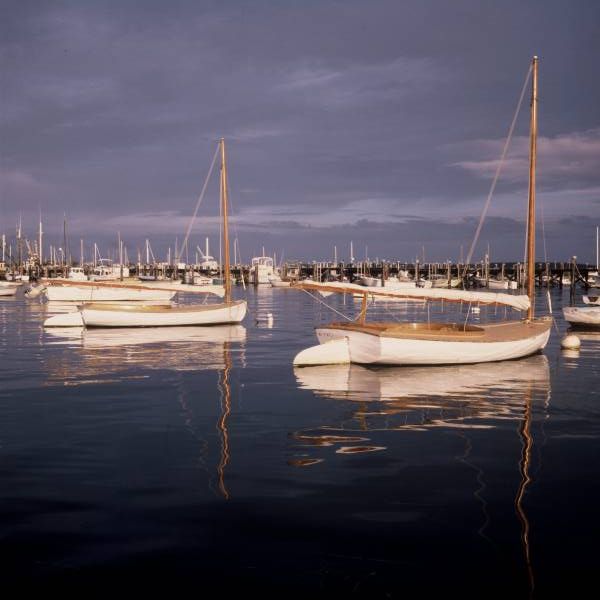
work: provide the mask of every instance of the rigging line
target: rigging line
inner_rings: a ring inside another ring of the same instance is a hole
[[[475,248],[479,238],[484,221],[486,217],[497,182],[510,144],[516,123],[525,94],[528,82],[532,72],[532,65],[530,65],[519,99],[515,113],[513,117],[503,149],[487,198],[476,232],[467,256],[466,264],[470,264]]]
[[[240,248],[239,239],[239,235],[236,222],[233,218],[231,222],[235,233],[235,240],[237,240],[237,252],[240,265],[243,265],[242,254]],[[229,177],[227,177],[227,186],[229,191],[228,198],[231,209],[230,213],[233,217],[234,211],[234,207],[233,202]],[[246,290],[246,284],[244,278],[243,269],[241,266],[241,276],[242,286],[245,292]]]
[[[238,241],[238,256],[240,260],[240,264],[242,264],[241,253],[239,242],[239,237],[236,220],[232,219],[231,223],[235,233],[235,237]],[[233,197],[232,199],[233,194],[231,193],[232,189],[230,183],[229,176],[227,179],[227,184],[229,192],[228,197],[229,203],[231,207],[231,211],[232,217],[234,212]]]
[[[223,173],[223,167],[221,167],[220,177],[219,204],[219,223],[221,224],[219,227],[219,276],[224,283],[224,277],[222,249],[223,223],[223,208],[221,200],[223,196],[223,186],[224,182]]]
[[[219,151],[219,147],[218,145],[202,189],[197,201],[195,209],[187,228],[184,240],[182,244],[176,257],[176,262],[180,262],[181,252],[186,245],[189,237],[201,203],[203,199],[216,161]]]
[[[544,206],[543,201],[543,195],[539,195],[538,199],[540,207],[542,227],[542,235],[544,254],[544,261],[545,265],[548,262],[547,253],[545,227]]]
[[[548,266],[547,249],[546,243],[545,224],[544,207],[543,200],[543,196],[540,196],[539,199],[542,227],[542,234],[544,254],[544,264]],[[546,275],[548,279],[547,282],[546,298],[550,315],[553,313],[552,309],[552,305],[550,293],[550,276],[547,270]]]
[[[323,304],[323,305],[331,310],[343,318],[351,322],[355,321],[354,320],[329,305],[319,298],[312,294],[307,290],[300,288],[302,291],[306,293],[315,300]]]

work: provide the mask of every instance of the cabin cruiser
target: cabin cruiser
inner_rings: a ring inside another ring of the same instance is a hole
[[[252,263],[250,271],[250,280],[255,285],[270,284],[270,280],[274,275],[274,267],[273,258],[266,256],[262,256],[260,257],[256,257],[252,259]]]

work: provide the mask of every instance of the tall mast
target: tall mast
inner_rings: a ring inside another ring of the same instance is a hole
[[[43,262],[43,254],[42,241],[43,235],[42,226],[42,222],[41,207],[40,209],[40,216],[39,225],[38,238],[38,242],[39,250],[38,248],[39,256],[39,260],[40,270],[41,270]]]
[[[66,221],[66,213],[64,213],[63,228],[63,266],[66,265],[67,258],[67,237],[66,226],[67,228]]]
[[[228,224],[228,197],[227,178],[225,152],[225,142],[223,137],[220,141],[221,147],[221,195],[223,222],[224,265],[224,269],[225,303],[231,302],[230,258],[229,253]]]
[[[528,294],[530,301],[530,307],[528,311],[528,319],[534,318],[535,285],[535,200],[536,166],[537,132],[538,76],[538,57],[534,56],[532,62],[532,85],[531,108],[530,135],[530,156],[529,179],[528,202],[528,234],[527,255],[528,273],[527,277],[528,289]]]
[[[598,269],[598,250],[600,250],[599,245],[598,230],[598,226],[596,226],[596,272]]]

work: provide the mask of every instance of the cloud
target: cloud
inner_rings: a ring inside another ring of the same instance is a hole
[[[556,185],[562,182],[570,186],[576,178],[588,181],[594,180],[600,183],[600,127],[585,131],[562,134],[551,137],[539,137],[537,147],[538,166],[537,171],[538,180],[545,185]],[[466,154],[479,157],[456,162],[450,165],[460,168],[478,177],[488,179],[493,177],[498,166],[504,140],[477,140],[454,146]],[[529,169],[529,137],[519,136],[514,138],[500,175],[501,179],[513,182],[527,182]]]
[[[23,208],[23,203],[33,199],[40,199],[47,195],[56,191],[56,187],[42,177],[28,170],[17,168],[2,168],[0,171],[0,198],[4,202],[9,200],[14,202],[16,199]]]
[[[392,100],[396,102],[408,94],[431,88],[434,83],[439,85],[448,79],[449,75],[430,58],[399,57],[391,61],[367,64],[352,64],[334,68],[318,65],[301,64],[282,74],[282,81],[277,84],[274,89],[300,95],[307,103],[332,107],[338,107],[362,105],[371,105]]]

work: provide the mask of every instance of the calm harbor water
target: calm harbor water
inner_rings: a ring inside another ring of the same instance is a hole
[[[583,333],[580,353],[561,352],[559,340],[566,327],[559,312],[569,292],[551,291],[558,328],[544,354],[506,363],[434,368],[373,368],[338,366],[293,369],[291,360],[298,351],[317,342],[312,327],[336,316],[301,291],[269,288],[248,291],[250,314],[242,326],[148,330],[44,331],[41,325],[50,307],[19,297],[0,301],[0,536],[4,585],[107,594],[130,586],[140,592],[190,589],[210,597],[238,589],[267,596],[394,598],[414,594],[460,594],[466,597],[546,597],[561,587],[573,592],[594,584],[599,565],[597,508],[600,501],[600,333]],[[400,304],[375,307],[378,313],[426,317],[426,307]],[[350,312],[352,301],[328,299],[339,311]],[[483,309],[474,319],[494,318],[494,309]]]

